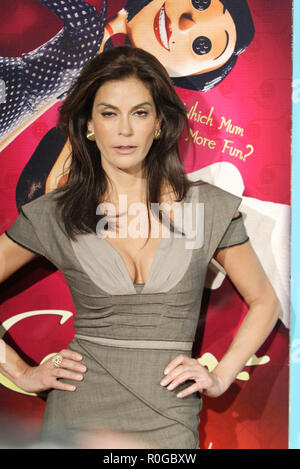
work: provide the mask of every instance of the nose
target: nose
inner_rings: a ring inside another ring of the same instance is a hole
[[[130,136],[133,134],[133,131],[129,116],[121,116],[119,121],[119,125],[118,132],[119,130],[119,135]]]
[[[185,31],[189,30],[190,29],[194,26],[195,22],[191,14],[189,13],[184,13],[183,15],[182,13],[179,19],[179,23],[178,25],[180,30]]]

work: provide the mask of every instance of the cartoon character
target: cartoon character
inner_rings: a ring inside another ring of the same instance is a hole
[[[106,25],[101,50],[110,46],[110,39],[114,34],[121,33],[127,34],[128,38],[126,42],[146,50],[156,56],[166,68],[175,85],[183,88],[206,91],[212,88],[222,81],[232,69],[236,62],[238,55],[246,49],[254,37],[254,25],[246,0],[183,0],[179,2],[175,0],[146,0],[142,1],[128,0],[123,10]]]
[[[82,0],[58,0],[54,2],[50,0],[39,0],[39,2],[53,12],[63,23],[63,28],[51,39],[31,52],[22,54],[21,57],[0,57],[0,78],[5,82],[4,97],[0,102],[0,138],[10,137],[2,142],[2,148],[21,132],[31,119],[37,117],[63,97],[73,81],[87,61],[94,57],[98,52],[102,39],[105,22],[107,1],[104,1],[102,10],[99,16],[95,8]]]
[[[206,91],[214,87],[224,79],[236,63],[238,55],[246,49],[254,37],[254,27],[250,11],[246,0],[152,0],[130,0],[105,26],[108,0],[103,1],[100,16],[94,7],[82,0],[38,0],[62,20],[64,26],[53,38],[36,49],[17,58],[0,57],[0,78],[6,84],[2,91],[4,96],[0,100],[0,136],[2,140],[2,148],[20,133],[28,123],[64,97],[65,93],[86,62],[106,48],[112,47],[116,36],[123,34],[125,42],[144,49],[155,55],[167,69],[175,85],[183,88]]]
[[[0,104],[0,122],[3,136],[15,129],[2,143],[2,147],[9,143],[22,130],[27,120],[35,113],[39,114],[63,98],[72,81],[86,62],[93,56],[121,42],[146,49],[158,57],[167,69],[175,85],[185,88],[206,91],[214,87],[224,79],[236,63],[239,54],[245,50],[254,37],[254,27],[250,11],[246,0],[183,0],[179,2],[175,0],[127,0],[124,9],[119,10],[107,23],[105,19],[107,12],[108,1],[101,2],[101,15],[97,13],[96,9],[82,0],[68,0],[52,2],[48,0],[39,0],[63,21],[64,27],[55,37],[42,46],[28,54],[23,54],[21,59],[10,59],[11,73],[15,70],[21,75],[16,82],[8,78],[8,84],[17,83],[16,93],[7,93],[7,104]],[[18,209],[23,204],[53,189],[64,182],[64,175],[68,171],[67,160],[70,150],[67,142],[57,129],[53,128],[41,141],[21,175],[16,188],[16,200]],[[26,93],[21,86],[23,73],[26,85]]]

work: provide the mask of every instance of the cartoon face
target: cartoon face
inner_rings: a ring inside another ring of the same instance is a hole
[[[153,0],[133,17],[128,23],[127,29],[131,42],[137,47],[142,48],[156,56],[166,68],[170,76],[175,77],[191,75],[211,71],[220,67],[228,61],[234,51],[237,37],[235,25],[233,19],[220,0]]]

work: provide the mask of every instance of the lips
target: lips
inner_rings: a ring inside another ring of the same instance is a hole
[[[120,146],[122,145],[113,147],[116,152],[120,154],[129,154],[133,153],[136,149],[138,147],[134,146],[128,146],[130,145],[125,146]]]
[[[157,40],[162,47],[169,51],[170,50],[169,45],[169,41],[171,34],[172,33],[170,28],[171,22],[166,14],[165,9],[165,4],[163,4],[161,8],[156,15],[154,19],[154,32]]]

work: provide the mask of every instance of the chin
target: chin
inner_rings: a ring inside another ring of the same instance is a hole
[[[142,168],[142,163],[138,162],[140,163],[132,164],[127,164],[124,162],[123,164],[121,163],[117,165],[117,168],[121,170],[128,171],[134,171],[141,170]]]

